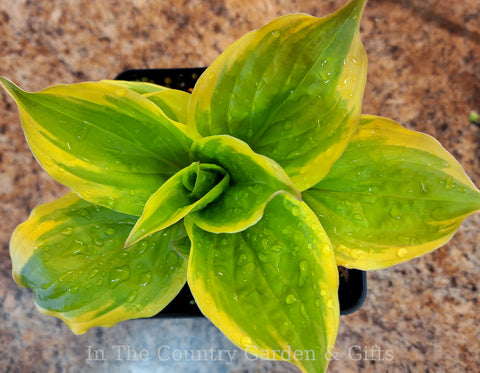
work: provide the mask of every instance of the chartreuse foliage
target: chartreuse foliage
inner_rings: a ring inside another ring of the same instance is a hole
[[[137,218],[81,200],[73,191],[58,200],[35,208],[28,221],[18,227],[11,241],[14,279],[19,283],[34,289],[37,306],[44,313],[61,318],[77,333],[82,333],[89,328],[98,325],[111,326],[119,321],[136,317],[148,317],[167,305],[178,293],[186,282],[187,260],[173,248],[172,242],[186,233],[183,224],[177,223],[139,242],[126,251],[122,250],[125,241]]]
[[[389,119],[371,116],[362,116],[356,133],[340,159],[336,162],[328,175],[316,185],[303,193],[304,200],[318,216],[336,249],[337,264],[367,270],[388,267],[431,251],[447,242],[455,232],[465,217],[480,208],[479,193],[456,160],[433,138],[424,134],[408,130]]]
[[[37,207],[13,235],[10,245],[15,281],[33,289],[39,310],[65,320],[76,334],[95,326],[109,326],[126,319],[152,316],[166,306],[187,281],[201,310],[238,346],[260,357],[290,361],[306,372],[324,372],[328,364],[328,349],[334,344],[339,320],[337,265],[370,270],[391,266],[431,251],[447,242],[467,215],[480,209],[480,193],[457,162],[431,137],[405,129],[389,119],[361,115],[361,104],[366,77],[366,56],[358,34],[364,0],[354,0],[326,19],[297,14],[281,17],[236,41],[203,73],[191,94],[146,83],[109,81],[54,86],[36,93],[27,93],[3,77],[0,81],[17,102],[27,140],[36,158],[50,175],[73,190],[59,200]]]

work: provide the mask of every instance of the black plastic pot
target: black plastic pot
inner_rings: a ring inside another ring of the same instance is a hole
[[[153,83],[175,89],[191,92],[199,76],[204,72],[205,68],[179,68],[177,69],[148,69],[130,70],[123,72],[116,77],[115,80],[137,81]],[[339,288],[338,292],[340,307],[340,314],[345,315],[350,314],[359,309],[365,300],[367,288],[366,275],[364,271],[339,267]],[[188,286],[186,284],[174,300],[155,317],[194,317],[203,316],[196,304]]]

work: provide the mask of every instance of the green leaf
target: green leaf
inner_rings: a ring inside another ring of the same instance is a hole
[[[172,175],[189,164],[188,151],[192,141],[185,133],[185,126],[169,119],[157,105],[138,93],[110,83],[86,83],[53,86],[37,93],[26,93],[4,78],[0,78],[0,81],[17,102],[21,114],[23,127],[31,149],[42,166],[53,178],[69,187],[87,201],[133,215],[140,215],[147,199]]]
[[[188,126],[194,128],[202,136],[225,134],[231,135],[248,143],[255,152],[269,157],[281,165],[300,191],[307,189],[322,179],[344,150],[359,121],[363,94],[366,78],[366,55],[358,35],[358,26],[365,0],[354,0],[336,13],[326,18],[317,18],[300,14],[286,15],[275,20],[258,30],[247,34],[224,51],[200,77],[193,91],[189,109]]]
[[[35,301],[40,311],[48,315],[57,317],[65,321],[75,333],[80,334],[94,326],[110,326],[127,319],[153,316],[166,306],[178,293],[186,282],[186,260],[174,250],[170,243],[186,233],[182,224],[176,224],[131,247],[129,251],[123,250],[123,244],[136,218],[84,201],[71,192],[58,200],[37,207],[26,222],[18,226],[13,235],[10,247],[15,280],[21,285],[31,288],[35,295]]]
[[[146,82],[129,81],[119,80],[102,80],[101,83],[105,83],[110,84],[133,91],[142,95],[146,95],[147,96],[151,94],[155,94],[160,92],[164,92],[168,91],[172,89],[155,84]]]
[[[189,237],[186,234],[171,242],[173,248],[174,247],[177,252],[185,258],[188,258],[190,252],[191,244]]]
[[[167,116],[171,119],[175,121],[183,124],[187,124],[187,117],[188,107],[191,95],[189,93],[178,90],[171,90],[159,92],[154,94],[148,95],[143,95],[148,99],[153,102],[162,109]],[[185,127],[185,132],[187,129]]]
[[[438,248],[450,239],[466,216],[480,209],[480,193],[467,176],[458,162],[433,138],[424,134],[408,130],[391,120],[372,116],[363,116],[357,132],[341,158],[336,162],[328,176],[312,188],[302,194],[305,202],[315,211],[335,247],[337,264],[366,270],[383,268],[403,262]]]
[[[338,272],[330,242],[314,213],[305,204],[286,194],[281,194],[273,199],[267,206],[263,217],[257,224],[239,233],[215,234],[204,231],[194,224],[189,216],[184,220],[192,245],[188,268],[188,284],[201,311],[235,344],[246,351],[263,358],[289,361],[296,364],[306,372],[324,372],[328,363],[326,359],[328,348],[334,345],[339,321],[338,288]]]
[[[220,135],[197,139],[193,144],[191,150],[191,157],[202,162],[216,164],[226,171],[230,178],[229,185],[222,194],[204,209],[190,214],[195,224],[207,231],[217,233],[238,232],[257,222],[263,214],[264,209],[269,200],[279,193],[289,193],[300,199],[300,194],[281,167],[271,159],[255,153],[247,144],[231,136]]]
[[[225,189],[228,185],[229,181],[229,177],[223,169],[215,165],[203,164],[196,162],[180,171],[163,184],[150,198],[146,204],[143,213],[132,230],[124,246],[127,247],[151,234],[159,231],[175,223],[191,212],[202,209],[209,203],[216,199]]]
[[[168,88],[150,83],[125,81],[109,80],[104,80],[101,82],[111,84],[131,90],[141,94],[148,99],[156,104],[170,119],[183,124],[187,124],[187,118],[188,104],[191,96],[189,93],[182,91]]]

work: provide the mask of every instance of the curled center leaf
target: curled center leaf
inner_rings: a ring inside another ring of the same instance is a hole
[[[190,197],[196,199],[200,199],[206,194],[225,177],[226,173],[222,168],[216,165],[208,164],[193,163],[183,175],[182,177],[183,185],[186,189],[190,191]]]
[[[234,137],[225,135],[219,135],[198,139],[193,143],[190,151],[192,158],[210,164],[216,164],[226,171],[230,178],[230,182],[224,193],[203,210],[198,209],[190,214],[196,225],[209,232],[220,233],[228,233],[239,232],[253,225],[261,219],[265,206],[271,198],[280,193],[288,193],[300,200],[300,194],[281,166],[271,159],[262,155],[255,153],[248,144]]]
[[[208,204],[217,198],[224,190],[229,183],[230,177],[222,167],[212,164],[204,164],[196,162],[180,171],[174,175],[168,180],[150,197],[145,206],[143,213],[135,225],[125,243],[125,247],[130,246],[145,237],[166,228],[179,221],[190,212],[202,209]]]

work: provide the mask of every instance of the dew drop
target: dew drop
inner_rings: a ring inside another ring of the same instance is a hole
[[[247,255],[245,254],[241,254],[237,261],[238,266],[239,265],[244,265],[247,260]]]
[[[398,257],[403,258],[408,254],[408,250],[404,248],[400,248],[402,249],[397,250],[397,255]]]
[[[148,241],[144,240],[143,240],[138,243],[137,248],[138,251],[136,253],[137,255],[141,255],[147,250],[148,246]]]
[[[326,304],[328,305],[326,306],[330,309],[334,309],[335,308],[334,301],[331,299],[329,299]]]
[[[350,252],[352,258],[357,259],[361,258],[363,255],[363,251],[354,249],[355,250],[351,250],[351,254]]]
[[[266,263],[268,260],[268,256],[262,253],[259,253],[258,256],[259,260],[264,263]]]
[[[270,248],[270,250],[277,253],[281,251],[282,247],[281,245],[277,244],[273,245]]]
[[[300,287],[303,286],[308,275],[308,271],[309,267],[308,261],[304,260],[300,262],[299,267],[300,272],[298,284]]]
[[[74,228],[70,227],[65,228],[61,233],[64,236],[71,236],[73,234],[74,230]]]
[[[114,199],[110,197],[111,198],[109,198],[104,202],[106,207],[110,208],[111,210],[115,205],[115,201]]]
[[[115,234],[116,232],[117,231],[113,228],[110,227],[105,230],[105,234],[111,236]]]
[[[446,191],[452,190],[456,188],[456,185],[452,177],[450,175],[446,177],[443,182],[444,186],[443,189]]]
[[[286,296],[285,303],[289,305],[292,304],[296,303],[297,301],[297,299],[294,294],[290,294]]]
[[[135,290],[134,290],[130,292],[127,297],[125,301],[125,302],[130,303],[134,301],[137,297],[138,296],[138,292]]]
[[[54,164],[54,160],[53,162],[52,158],[48,157],[46,157],[44,161],[44,166],[49,167],[53,166]]]
[[[401,211],[396,207],[395,206],[390,209],[390,216],[394,219],[400,220],[402,217]]]
[[[264,250],[270,249],[269,248],[269,244],[268,239],[262,239],[261,241],[261,245]]]
[[[243,348],[245,348],[251,346],[252,346],[253,343],[251,338],[247,336],[243,336],[242,338],[241,336],[240,343]]]
[[[170,251],[167,255],[166,260],[167,266],[173,269],[173,268],[178,262],[178,256],[174,251]]]
[[[129,279],[130,277],[130,270],[128,266],[120,266],[122,267],[118,267],[114,268],[110,274],[109,279],[110,286],[111,288],[115,288],[121,283]]]
[[[140,286],[141,286],[145,287],[146,286],[152,282],[152,277],[153,277],[151,272],[146,272],[142,274],[140,281]]]
[[[212,81],[216,79],[216,75],[215,72],[211,71],[208,75],[208,80]]]
[[[322,248],[322,252],[326,255],[329,255],[332,251],[331,245],[327,244],[324,244]]]
[[[300,214],[300,210],[297,206],[293,206],[295,207],[292,207],[291,211],[293,216],[299,216]]]
[[[99,270],[95,268],[91,270],[90,270],[87,276],[88,279],[91,279],[95,277],[99,272]]]
[[[97,239],[94,241],[94,245],[98,247],[102,247],[103,246],[105,242],[103,240]]]
[[[115,89],[114,93],[116,96],[121,97],[125,96],[127,94],[127,90],[123,88],[120,88],[116,90]]]
[[[86,209],[81,209],[79,210],[78,210],[77,214],[82,217],[88,220],[91,220],[92,218],[91,213]]]
[[[309,316],[307,311],[303,303],[300,306],[300,312],[303,317],[307,320],[310,320],[310,316]]]
[[[363,220],[363,216],[362,215],[357,213],[358,214],[354,214],[353,216],[354,220],[358,221],[362,221]]]

